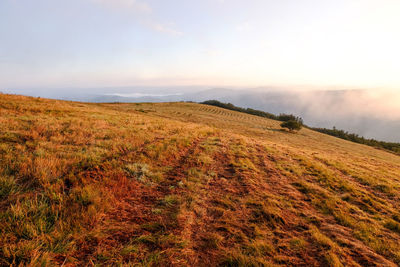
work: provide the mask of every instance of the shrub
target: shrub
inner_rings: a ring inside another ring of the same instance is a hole
[[[280,114],[277,118],[277,120],[285,122],[291,121],[295,121],[299,123],[301,125],[303,125],[303,119],[300,117],[298,117],[292,114]]]
[[[300,130],[300,129],[303,125],[303,119],[300,117],[296,116],[292,114],[288,114],[282,113],[278,115],[278,116],[271,113],[265,112],[260,110],[256,110],[251,108],[244,108],[238,107],[234,105],[231,103],[223,103],[216,100],[210,100],[206,101],[200,103],[202,104],[211,105],[211,106],[215,106],[226,109],[236,111],[253,115],[280,121],[287,122],[280,125],[283,127],[285,127],[292,131],[295,130]],[[290,127],[283,126],[281,125],[287,125]],[[292,129],[290,128],[295,127]]]
[[[281,127],[289,129],[289,131],[293,131],[300,130],[302,128],[302,124],[299,122],[295,120],[288,120],[290,121],[286,121],[280,124]]]
[[[321,128],[310,128],[315,131],[316,131],[349,141],[357,143],[363,144],[374,147],[391,151],[397,153],[395,154],[400,154],[400,143],[399,143],[380,141],[373,139],[368,139],[353,133],[350,133],[346,131],[337,129],[336,127],[333,127],[333,129]]]

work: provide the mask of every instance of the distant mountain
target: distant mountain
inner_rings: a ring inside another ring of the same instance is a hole
[[[214,99],[223,102],[229,102],[237,106],[253,108],[276,114],[283,113],[292,113],[302,117],[307,125],[315,127],[338,128],[370,138],[387,141],[400,142],[400,116],[389,117],[378,101],[369,95],[367,91],[361,90],[302,91],[280,91],[276,90],[263,92],[259,91],[245,90],[236,90],[221,88],[214,89],[204,90],[193,92],[189,92],[178,95],[154,96],[126,97],[118,95],[98,95],[87,99],[87,101],[94,102],[159,102],[192,101],[199,102]]]
[[[53,90],[34,90],[28,91],[14,90],[16,93],[35,96],[67,100],[89,102],[170,102],[189,101],[200,102],[214,99],[223,102],[229,102],[237,106],[257,109],[276,114],[283,113],[292,113],[303,118],[306,124],[313,127],[336,128],[379,140],[395,142],[400,142],[400,106],[388,108],[384,106],[386,102],[385,98],[378,99],[365,90],[325,90],[293,91],[276,88],[238,89],[217,88],[209,89],[202,87],[189,86],[185,87],[131,87]],[[3,92],[11,92],[6,90]]]

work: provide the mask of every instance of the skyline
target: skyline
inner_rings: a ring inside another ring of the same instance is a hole
[[[178,0],[169,1],[151,0],[90,0],[54,1],[2,0],[0,4],[0,88],[50,88],[136,86],[229,86],[246,87],[275,86],[282,87],[377,88],[397,91],[400,87],[400,51],[400,35],[397,31],[400,27],[400,2],[392,0],[378,1],[278,1],[254,1],[250,4],[239,0],[208,0],[199,2]]]

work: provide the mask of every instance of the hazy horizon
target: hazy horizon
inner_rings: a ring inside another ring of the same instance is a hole
[[[0,6],[0,92],[91,102],[112,101],[167,101],[216,99],[271,112],[292,112],[304,117],[315,126],[337,126],[370,137],[400,141],[400,57],[400,15],[400,1],[392,0],[320,0],[284,1],[262,0],[249,1],[239,0],[170,1],[154,0],[75,0],[65,1],[43,0],[2,0]],[[314,93],[342,89],[340,97],[330,94]],[[267,94],[275,93],[277,104],[268,100]],[[347,93],[353,90],[364,92],[360,94]],[[296,95],[289,102],[284,98]]]
[[[371,90],[360,89],[346,90],[292,90],[280,88],[239,88],[235,90],[231,88],[187,87],[139,87],[127,87],[93,88],[89,90],[75,89],[66,89],[62,91],[40,90],[26,91],[22,90],[11,92],[21,94],[58,99],[88,102],[163,102],[192,101],[199,102],[214,99],[224,102],[229,102],[241,107],[257,109],[276,114],[289,113],[302,117],[308,126],[330,128],[334,127],[369,138],[386,141],[400,142],[400,117],[399,94],[392,92],[378,92]]]

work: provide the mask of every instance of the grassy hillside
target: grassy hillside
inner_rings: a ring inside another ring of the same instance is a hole
[[[400,263],[400,157],[374,148],[350,142],[305,129],[296,134],[281,131],[277,121],[210,106],[190,103],[136,104],[90,104],[50,100],[0,94],[0,265],[46,265],[80,266],[84,265],[169,266],[280,266],[294,265],[313,266],[394,266]]]

